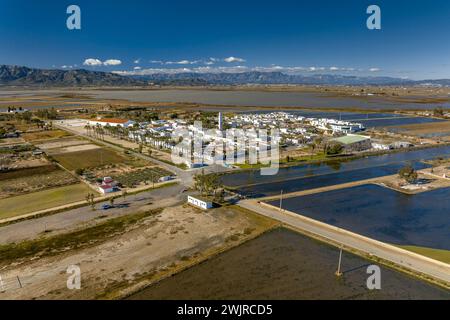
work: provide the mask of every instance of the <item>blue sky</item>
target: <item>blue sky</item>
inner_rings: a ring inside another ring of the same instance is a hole
[[[84,0],[65,1],[61,0],[0,0],[0,64],[11,64],[45,68],[82,68],[106,71],[121,71],[125,73],[140,73],[190,71],[226,72],[256,70],[267,71],[275,70],[297,73],[335,73],[379,76],[384,75],[416,79],[433,78],[450,78],[450,0],[407,0],[371,1],[361,0],[269,1],[162,1],[130,0],[126,1]],[[382,29],[373,31],[366,29],[366,8],[373,3],[379,5],[382,12]],[[82,15],[82,30],[71,31],[66,28],[66,8],[72,4],[80,5]]]

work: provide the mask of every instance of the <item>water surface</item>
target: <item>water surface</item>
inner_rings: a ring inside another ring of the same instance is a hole
[[[445,188],[413,195],[409,195],[376,185],[365,185],[356,187],[336,190],[298,197],[283,199],[283,208],[320,221],[384,242],[400,245],[412,245],[439,249],[450,250],[450,188]],[[278,206],[280,201],[273,201],[269,204]]]
[[[381,266],[382,290],[369,291],[366,286],[368,261],[348,253],[343,254],[342,267],[345,276],[338,280],[334,274],[337,265],[339,253],[336,248],[323,244],[286,229],[277,229],[174,276],[164,280],[130,297],[134,300],[159,299],[322,299],[450,299],[450,292]]]

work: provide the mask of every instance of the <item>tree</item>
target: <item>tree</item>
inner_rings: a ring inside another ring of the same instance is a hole
[[[404,179],[405,181],[409,183],[413,183],[417,181],[418,175],[417,173],[411,165],[406,165],[406,166],[399,170],[399,174],[400,178]]]
[[[443,117],[444,115],[444,109],[441,107],[436,107],[433,111],[434,116],[439,117]]]
[[[333,142],[335,143],[330,143],[325,146],[325,153],[328,155],[336,155],[342,153],[343,149],[344,149],[342,145],[342,144]]]
[[[114,205],[115,200],[114,197],[109,200],[111,201],[109,201],[111,206],[115,206]]]
[[[93,193],[89,193],[86,195],[86,199],[87,203],[91,205],[92,210],[95,210],[95,195]]]
[[[217,190],[221,188],[222,187],[219,175],[215,174],[204,175],[203,170],[202,169],[202,174],[195,175],[194,178],[194,188],[199,191],[203,195],[215,195]]]

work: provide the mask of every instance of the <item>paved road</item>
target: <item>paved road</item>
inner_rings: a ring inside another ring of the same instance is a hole
[[[166,207],[175,205],[186,202],[187,193],[182,191],[186,188],[180,184],[140,193],[135,195],[128,195],[125,199],[120,198],[115,201],[116,208],[107,210],[99,210],[103,204],[109,204],[109,200],[95,205],[98,210],[93,211],[90,206],[69,210],[61,213],[23,221],[13,224],[0,227],[0,244],[15,242],[35,238],[43,234],[45,230],[52,230],[52,235],[58,233],[69,231],[89,223],[95,223],[104,221],[108,219],[132,213],[138,212],[140,207],[146,206],[147,209]],[[107,216],[102,219],[97,218]]]
[[[398,265],[414,271],[428,275],[434,278],[446,282],[450,288],[450,265],[430,259],[384,243],[361,236],[339,228],[325,224],[303,216],[293,213],[284,210],[280,211],[276,208],[260,204],[255,200],[246,200],[238,203],[239,206],[258,213],[281,222],[287,225],[303,230],[321,237],[368,254],[390,261]]]
[[[203,170],[205,174],[225,172],[232,171],[233,169],[224,167],[220,165],[215,165],[207,166],[200,168],[184,170],[178,167],[140,153],[129,150],[111,143],[107,141],[97,139],[97,138],[89,136],[76,130],[66,126],[55,124],[55,126],[61,129],[69,132],[77,136],[80,136],[86,139],[88,139],[96,143],[101,144],[118,151],[122,152],[125,150],[129,152],[134,156],[141,159],[152,162],[176,174],[179,179],[184,186],[189,187],[193,186],[193,177],[199,173]]]

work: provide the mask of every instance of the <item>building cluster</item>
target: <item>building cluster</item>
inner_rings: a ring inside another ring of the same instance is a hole
[[[235,160],[241,161],[247,157],[250,153],[257,154],[268,152],[275,143],[285,146],[302,147],[314,142],[318,137],[341,144],[346,151],[362,151],[370,149],[391,149],[408,146],[401,142],[396,145],[386,145],[381,142],[373,142],[369,136],[360,135],[365,129],[364,124],[327,118],[313,118],[285,112],[238,114],[225,118],[221,112],[217,117],[218,127],[214,129],[206,129],[191,121],[180,119],[154,120],[147,122],[136,122],[125,119],[95,119],[85,120],[87,126],[94,128],[100,128],[110,134],[120,130],[120,137],[132,140],[138,143],[144,143],[157,149],[172,151],[172,155],[178,155],[188,167],[192,168],[211,163],[217,163],[226,158],[230,154],[234,154]],[[278,130],[279,135],[275,138],[271,135],[274,129]],[[263,128],[268,136],[260,135]]]

